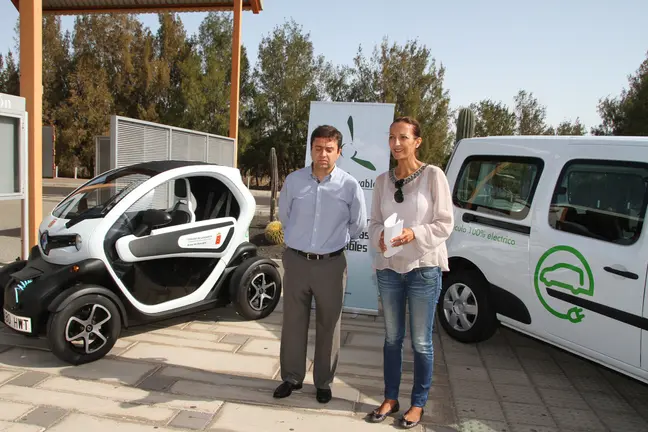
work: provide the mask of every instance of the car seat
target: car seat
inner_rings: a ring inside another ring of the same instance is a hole
[[[176,179],[174,186],[175,203],[171,211],[171,216],[172,218],[171,225],[175,225],[187,223],[195,222],[196,218],[194,211],[196,207],[196,200],[190,190],[190,184],[188,179]]]

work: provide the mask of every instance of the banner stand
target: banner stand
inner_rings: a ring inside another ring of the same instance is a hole
[[[357,179],[365,193],[365,201],[368,219],[371,211],[373,192],[376,177],[389,169],[390,153],[388,138],[390,126],[394,118],[395,104],[342,102],[329,102],[313,101],[310,106],[309,125],[305,159],[305,166],[311,165],[310,136],[314,129],[321,125],[330,125],[336,127],[342,134],[342,153],[337,162],[337,166]],[[343,312],[373,315],[379,315],[378,289],[375,273],[372,266],[374,254],[378,252],[370,246],[368,231],[364,231],[359,240],[351,241],[346,247],[347,267],[347,282]]]

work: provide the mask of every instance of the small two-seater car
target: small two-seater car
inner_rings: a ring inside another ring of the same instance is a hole
[[[100,359],[110,351],[119,337],[122,328],[233,303],[239,315],[247,319],[260,319],[269,315],[275,308],[281,296],[282,282],[275,261],[257,256],[257,247],[248,241],[248,230],[255,213],[256,201],[244,184],[238,169],[199,162],[166,160],[147,162],[115,169],[99,175],[72,192],[40,223],[38,244],[32,248],[28,259],[11,263],[0,270],[0,286],[4,291],[0,299],[5,325],[27,336],[46,336],[53,353],[70,364],[82,364]]]

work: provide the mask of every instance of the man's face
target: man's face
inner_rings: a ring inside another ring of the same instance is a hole
[[[314,166],[320,169],[329,169],[333,167],[340,155],[340,149],[336,141],[336,140],[328,138],[316,138],[312,144],[311,155]]]

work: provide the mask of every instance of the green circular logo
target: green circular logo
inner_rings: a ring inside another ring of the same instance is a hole
[[[547,293],[548,289],[569,291],[570,294],[575,296],[582,295],[592,296],[594,292],[594,279],[589,264],[581,253],[572,247],[564,245],[560,245],[547,250],[541,257],[536,266],[534,277],[534,284],[537,296],[545,309],[558,318],[568,320],[573,323],[579,323],[585,316],[582,308],[571,305],[561,300],[552,297]]]

